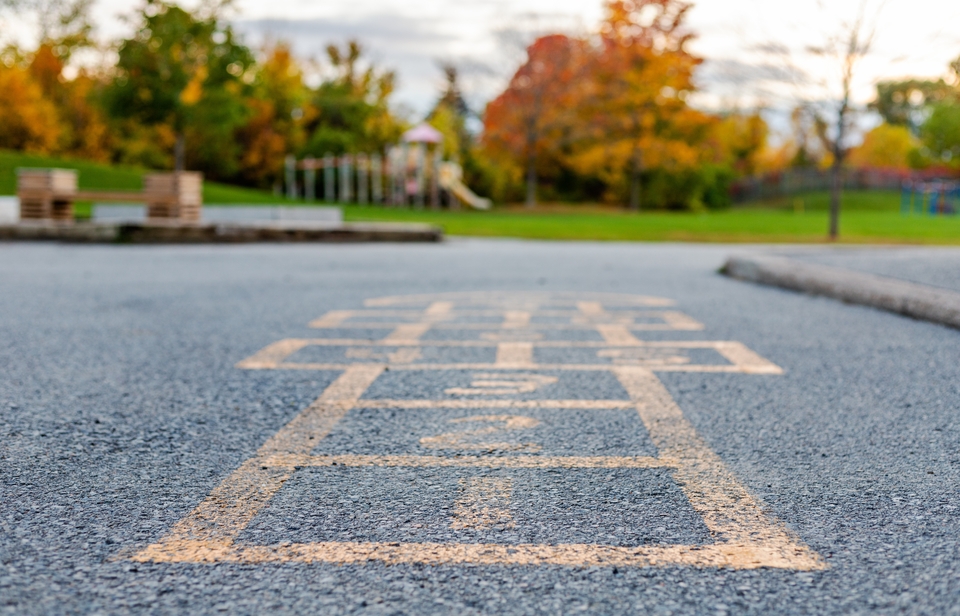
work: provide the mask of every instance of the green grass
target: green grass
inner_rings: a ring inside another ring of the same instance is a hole
[[[587,205],[547,206],[531,211],[515,207],[497,208],[490,212],[414,210],[350,205],[344,206],[345,219],[349,221],[385,221],[430,223],[441,226],[450,235],[523,238],[553,240],[665,241],[771,243],[792,242],[813,243],[826,241],[828,195],[824,191],[741,206],[720,212],[697,213],[647,212],[636,214],[613,208]],[[844,196],[841,224],[841,241],[848,243],[933,244],[960,244],[960,217],[904,216],[900,214],[900,195],[896,192],[870,191],[847,191]],[[0,194],[14,194],[16,167],[57,167],[78,169],[81,189],[138,190],[144,169],[111,166],[83,161],[53,158],[0,150]],[[302,202],[288,202],[268,192],[210,182],[204,182],[204,201],[211,205],[282,203],[290,205],[309,205]],[[77,204],[77,216],[89,216],[89,204]]]
[[[816,210],[799,213],[784,209],[745,208],[704,214],[658,212],[635,214],[598,208],[584,208],[577,212],[552,208],[541,213],[514,210],[486,212],[440,212],[410,211],[350,206],[345,209],[345,219],[356,221],[382,221],[425,222],[440,225],[450,235],[527,238],[554,240],[657,241],[776,243],[790,242],[811,243],[825,242],[828,221],[826,212]],[[893,243],[960,244],[960,217],[940,217],[902,216],[898,211],[865,211],[850,208],[841,214],[841,241],[852,243]],[[888,200],[882,195],[852,193],[851,202],[859,199],[867,203]],[[899,209],[899,196],[895,203]]]

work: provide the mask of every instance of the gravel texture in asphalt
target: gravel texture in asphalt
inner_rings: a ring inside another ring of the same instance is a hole
[[[958,375],[960,332],[872,309],[728,279],[717,274],[729,247],[453,240],[437,245],[142,247],[0,243],[0,613],[143,613],[506,614],[607,613],[960,614],[960,382]],[[283,546],[338,544],[544,546],[589,545],[662,550],[721,542],[678,466],[544,467],[467,466],[491,457],[536,460],[684,458],[684,451],[661,451],[613,369],[569,369],[557,364],[643,366],[653,370],[715,461],[761,505],[761,516],[815,554],[821,567],[661,566],[383,562],[158,562],[135,557],[172,534],[204,500],[273,438],[340,379],[343,369],[308,367],[380,360],[392,367],[376,377],[328,434],[286,463],[290,476],[231,538],[239,545]],[[581,317],[503,315],[489,318],[492,330],[436,326],[420,335],[425,344],[371,345],[310,345],[285,358],[300,369],[242,369],[236,364],[280,340],[332,338],[376,343],[390,327],[307,327],[329,311],[362,309],[369,298],[426,294],[422,308],[452,292],[569,293],[583,299],[581,323],[624,324],[615,316],[597,321],[594,292],[663,297],[704,329],[631,329],[635,337],[661,346],[609,344],[622,330],[550,328]],[[960,253],[937,249],[845,252],[797,249],[790,256],[954,288],[948,263]],[[783,370],[781,375],[715,371],[731,364],[713,348],[681,345],[698,341],[736,341]],[[515,368],[483,368],[501,360]]]

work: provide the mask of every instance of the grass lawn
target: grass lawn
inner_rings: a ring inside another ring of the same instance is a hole
[[[431,223],[442,227],[450,235],[568,240],[738,242],[751,243],[826,242],[828,194],[819,192],[732,208],[723,212],[693,213],[655,212],[629,213],[617,208],[586,205],[547,205],[531,211],[520,207],[499,207],[489,212],[419,210],[350,205],[344,206],[345,219],[349,221],[386,221]],[[900,193],[876,191],[848,191],[844,196],[841,218],[841,243],[960,244],[960,216],[942,216],[900,215]],[[16,167],[57,167],[78,169],[81,189],[138,190],[144,169],[117,167],[82,161],[50,158],[0,150],[0,195],[15,193]],[[285,203],[283,199],[267,192],[205,181],[204,200],[209,205]],[[79,217],[89,216],[90,204],[78,203],[76,210]]]
[[[592,206],[547,206],[531,211],[520,208],[502,208],[489,212],[436,212],[353,206],[345,207],[345,219],[357,221],[395,221],[430,222],[441,226],[451,235],[571,240],[659,241],[774,243],[790,242],[813,243],[826,241],[828,200],[827,193],[809,193],[802,196],[732,208],[724,211],[703,213],[655,212],[629,213],[619,209]],[[895,192],[869,191],[850,191],[845,193],[841,215],[841,242],[850,243],[943,244],[960,244],[960,216],[903,216],[900,212],[900,194]]]

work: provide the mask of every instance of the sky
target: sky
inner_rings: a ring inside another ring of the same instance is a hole
[[[862,60],[855,83],[855,98],[864,104],[871,98],[875,81],[906,76],[945,77],[949,61],[960,55],[960,2],[953,0],[808,0],[777,2],[768,0],[698,0],[689,14],[689,26],[697,35],[690,49],[706,59],[697,76],[702,91],[695,103],[706,108],[784,107],[799,99],[827,99],[836,95],[837,63],[807,53],[810,46],[821,46],[856,17],[859,8],[864,5],[866,29],[876,31],[871,53]],[[232,21],[254,47],[271,40],[288,40],[301,56],[322,58],[325,45],[358,38],[376,64],[396,71],[400,83],[393,101],[414,119],[429,110],[442,85],[441,62],[451,62],[459,67],[468,101],[478,110],[499,91],[523,58],[522,47],[538,33],[561,31],[582,35],[594,31],[603,11],[599,0],[338,0],[238,0]],[[117,16],[130,11],[130,0],[96,0],[94,8],[100,36],[114,38],[130,28]],[[185,5],[195,4],[197,0],[184,0]]]

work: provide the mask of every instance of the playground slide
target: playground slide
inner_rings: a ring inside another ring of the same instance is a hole
[[[442,188],[449,191],[459,199],[475,209],[486,210],[491,208],[491,200],[480,197],[470,190],[462,181],[462,168],[455,163],[446,162],[441,164],[439,176],[439,183]]]

